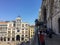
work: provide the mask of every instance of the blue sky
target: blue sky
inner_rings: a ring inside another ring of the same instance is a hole
[[[18,16],[21,16],[23,22],[27,22],[31,24],[34,24],[35,19],[38,18],[39,10],[39,9],[41,5],[42,0],[0,0],[0,20],[7,20],[11,21],[12,20],[16,20],[14,19]]]

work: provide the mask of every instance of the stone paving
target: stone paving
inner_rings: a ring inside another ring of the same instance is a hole
[[[54,38],[49,39],[51,38],[46,37],[45,40],[45,44],[48,45],[60,45],[60,36],[56,36],[58,35],[54,36],[52,37]]]
[[[60,34],[59,36],[57,35],[53,35],[53,38],[45,37],[45,45],[60,45]],[[34,41],[31,45],[39,45],[38,43],[38,39],[36,34],[34,40]],[[26,43],[23,45],[29,45],[31,44],[30,43]]]
[[[0,45],[17,45],[21,43],[19,42],[11,41],[11,42],[0,41]]]
[[[53,35],[53,38],[50,38],[46,36],[45,39],[45,45],[60,45],[60,35]],[[35,40],[34,41],[31,45],[39,45],[38,42],[37,36],[35,36]],[[37,40],[36,41],[36,39],[37,39]]]
[[[13,42],[9,42],[11,43],[7,42],[0,42],[0,45],[15,45],[17,43]]]

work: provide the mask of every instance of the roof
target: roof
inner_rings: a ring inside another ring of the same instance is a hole
[[[0,24],[7,24],[7,22],[0,22]]]
[[[32,27],[36,27],[33,25],[29,26]]]

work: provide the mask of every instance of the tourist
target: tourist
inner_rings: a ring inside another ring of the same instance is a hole
[[[40,44],[43,45],[45,45],[45,41],[44,37],[45,37],[43,32],[41,30],[40,32],[40,37],[39,35],[40,40]]]

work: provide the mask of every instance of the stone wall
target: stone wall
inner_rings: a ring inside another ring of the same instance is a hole
[[[55,33],[58,34],[59,34],[59,25],[58,27],[59,23],[58,25],[58,20],[60,17],[60,1],[58,0],[47,0],[49,1],[45,0],[43,1],[42,2],[41,10],[41,14],[40,18],[41,16],[43,20],[44,18],[44,12],[43,14],[44,10],[44,6],[46,8],[46,12],[47,18],[46,16],[47,22],[47,28],[52,28]]]

